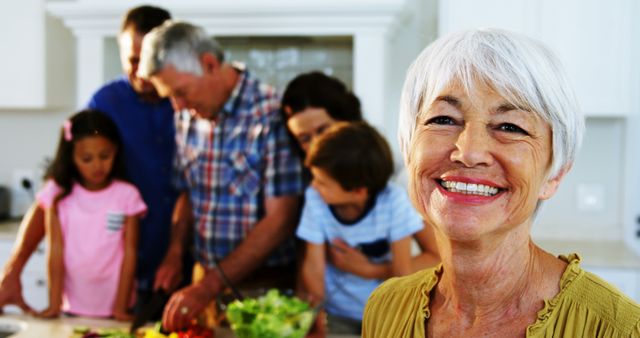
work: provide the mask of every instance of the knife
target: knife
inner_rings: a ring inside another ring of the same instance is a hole
[[[140,311],[136,313],[133,321],[130,328],[130,333],[134,334],[137,329],[141,327],[145,324],[150,320],[158,315],[163,309],[168,300],[169,296],[167,292],[162,289],[157,290],[153,292],[153,293],[147,304],[144,305]]]

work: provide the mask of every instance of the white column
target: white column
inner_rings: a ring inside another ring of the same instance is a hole
[[[385,74],[386,42],[383,31],[364,32],[356,33],[353,38],[353,63],[354,91],[361,101],[365,119],[375,126],[384,130],[385,100]]]
[[[76,77],[77,75],[76,103],[79,108],[85,107],[90,97],[104,82],[104,36],[93,34],[77,35],[76,55],[77,55]]]

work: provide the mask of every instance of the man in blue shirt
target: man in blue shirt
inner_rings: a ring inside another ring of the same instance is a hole
[[[175,131],[173,110],[169,100],[159,98],[153,86],[136,75],[143,35],[171,17],[167,10],[151,6],[139,6],[128,11],[123,20],[118,38],[122,66],[125,75],[108,83],[98,90],[89,101],[88,106],[104,112],[114,120],[121,134],[128,178],[140,191],[149,211],[140,223],[140,237],[136,275],[139,305],[147,301],[151,293],[160,283],[155,283],[156,273],[164,288],[171,292],[183,280],[182,267],[187,266],[181,262],[163,261],[168,247],[173,208],[176,203],[177,194],[171,185],[172,164],[175,148]],[[7,304],[16,304],[26,312],[32,311],[22,298],[20,274],[29,257],[44,235],[44,211],[35,205],[25,216],[22,227],[22,235],[16,240],[16,247],[4,270],[0,283],[0,308]],[[176,220],[185,220],[176,214]]]
[[[175,148],[175,130],[172,106],[169,100],[160,98],[155,89],[149,82],[137,76],[137,72],[141,46],[144,35],[171,17],[166,10],[151,6],[140,6],[130,10],[124,17],[118,38],[121,62],[125,75],[108,83],[98,90],[90,100],[88,107],[104,112],[112,118],[119,129],[123,141],[125,160],[128,178],[140,191],[144,200],[148,206],[148,212],[140,223],[140,236],[136,277],[139,298],[143,304],[158,285],[154,285],[156,271],[166,253],[169,241],[172,212],[178,194],[171,185],[172,164]],[[169,291],[177,286],[182,276],[180,269],[182,262],[166,262],[160,274],[172,280],[165,288]]]

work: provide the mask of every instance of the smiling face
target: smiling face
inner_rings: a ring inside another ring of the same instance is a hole
[[[158,95],[155,89],[151,83],[137,76],[137,72],[140,59],[140,54],[143,37],[144,35],[135,31],[133,28],[129,28],[121,33],[118,38],[121,64],[124,72],[127,76],[134,90],[144,98],[153,99],[158,99]]]
[[[310,146],[312,140],[324,132],[329,127],[337,121],[331,117],[324,108],[319,108],[309,107],[290,116],[287,122],[287,126],[296,139],[302,149],[306,153]]]
[[[552,179],[546,178],[552,155],[551,130],[549,125],[534,113],[515,107],[489,88],[478,87],[471,97],[459,86],[448,86],[436,99],[427,111],[421,112],[410,147],[408,163],[410,195],[416,207],[430,223],[435,225],[451,239],[466,241],[481,239],[488,235],[506,232],[521,225],[528,226],[539,200],[550,198],[556,190],[562,175]]]
[[[89,190],[100,190],[108,185],[110,176],[117,151],[117,147],[108,139],[103,136],[98,135],[84,137],[74,142],[73,153],[73,161],[81,177],[83,186]]]

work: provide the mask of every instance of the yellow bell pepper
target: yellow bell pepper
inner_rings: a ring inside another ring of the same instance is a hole
[[[147,329],[145,332],[144,338],[170,338],[165,335],[153,329]],[[175,337],[177,338],[177,336]]]

